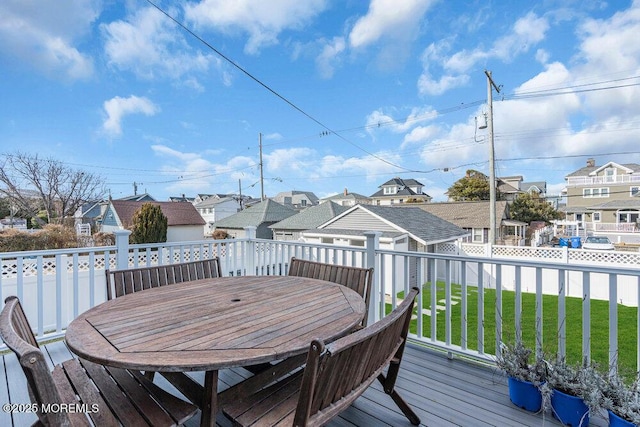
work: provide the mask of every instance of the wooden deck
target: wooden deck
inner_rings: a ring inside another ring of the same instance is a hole
[[[442,354],[411,344],[405,352],[397,385],[399,391],[420,417],[424,426],[561,426],[550,414],[533,414],[516,407],[509,401],[506,378],[494,369],[459,359],[449,360]],[[332,426],[411,426],[376,381],[347,411],[328,425]],[[30,403],[23,374],[14,355],[10,353],[2,356],[0,368],[0,401],[21,404]],[[21,412],[12,414],[2,411],[0,417],[0,426],[29,426],[36,420],[35,414]],[[52,364],[73,357],[62,340],[43,346]],[[247,376],[248,372],[240,368],[221,371],[219,388],[223,389]],[[591,416],[591,426],[608,426],[606,419],[601,415]],[[171,386],[158,375],[155,382],[173,391]],[[195,416],[186,426],[199,426],[199,415]],[[218,416],[218,425],[227,426],[231,424],[222,416]],[[200,380],[205,376],[196,374]]]

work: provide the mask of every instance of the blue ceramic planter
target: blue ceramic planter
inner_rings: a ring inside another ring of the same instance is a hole
[[[609,426],[612,427],[638,427],[633,423],[628,421],[620,417],[614,413],[609,410],[608,412],[609,416]]]
[[[515,405],[528,411],[536,412],[540,411],[541,407],[542,399],[540,391],[533,383],[509,377],[508,380],[509,394],[511,402],[515,404]]]
[[[585,427],[589,425],[589,419],[588,408],[582,399],[578,397],[570,395],[554,389],[551,398],[551,403],[553,415],[556,418],[566,426],[577,427]]]

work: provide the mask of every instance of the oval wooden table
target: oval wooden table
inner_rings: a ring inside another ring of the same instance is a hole
[[[279,360],[306,353],[311,341],[317,338],[330,342],[346,334],[363,319],[365,311],[364,300],[355,292],[343,286],[314,279],[286,276],[245,276],[208,279],[160,287],[134,293],[105,302],[87,311],[71,322],[66,332],[66,341],[70,349],[80,357],[104,365],[144,371],[169,372],[206,371],[201,407],[202,411],[201,425],[215,425],[215,416],[218,411],[217,392],[218,369],[251,365]]]

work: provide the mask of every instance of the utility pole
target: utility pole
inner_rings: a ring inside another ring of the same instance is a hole
[[[259,155],[260,159],[259,163],[260,167],[260,173],[261,195],[261,200],[263,201],[265,200],[264,189],[263,165],[262,144],[262,135],[263,134],[259,133]]]
[[[495,165],[494,135],[493,124],[492,88],[495,88],[496,92],[500,94],[500,88],[493,82],[491,71],[484,70],[487,80],[488,113],[489,121],[488,119],[489,144],[490,148],[489,155],[489,169],[490,175],[489,179],[490,191],[490,216],[489,243],[493,246],[496,242],[496,188]]]
[[[243,203],[242,192],[241,179],[238,180],[239,186],[239,202],[240,210],[243,210]]]

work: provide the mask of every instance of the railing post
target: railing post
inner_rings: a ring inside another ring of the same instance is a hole
[[[245,234],[248,240],[246,242],[246,251],[244,255],[244,266],[245,270],[244,274],[248,276],[256,276],[256,258],[257,254],[256,237],[256,232],[257,228],[254,226],[248,226],[244,228],[245,230]]]
[[[114,233],[116,241],[116,248],[117,253],[116,258],[116,269],[127,269],[129,266],[129,236],[132,232],[129,230],[115,230]],[[108,269],[108,266],[104,267]]]
[[[376,252],[379,248],[379,240],[382,233],[378,231],[370,231],[362,233],[366,236],[366,268],[374,267],[372,284],[374,290],[371,294],[372,298],[369,302],[367,324],[372,325],[377,319],[381,319],[381,304],[384,300],[384,292],[383,281],[379,274],[379,268],[381,267],[376,265]]]

